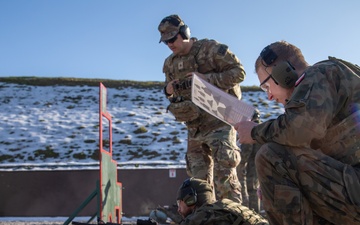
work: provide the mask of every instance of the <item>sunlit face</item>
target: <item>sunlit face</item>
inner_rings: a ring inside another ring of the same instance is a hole
[[[260,84],[261,89],[265,91],[267,93],[269,101],[270,100],[272,100],[282,104],[285,105],[287,101],[286,100],[290,98],[293,88],[291,89],[287,89],[282,87],[276,83],[271,75],[272,69],[272,67],[267,67],[261,66],[258,70],[257,72],[259,81],[260,81],[261,86]]]
[[[183,39],[180,34],[177,34],[171,41],[166,43],[164,42],[169,48],[173,53],[175,55],[183,55],[187,54],[187,50]]]
[[[178,208],[178,213],[184,218],[185,218],[190,214],[191,214],[195,206],[187,206],[184,201],[180,200],[177,200]]]

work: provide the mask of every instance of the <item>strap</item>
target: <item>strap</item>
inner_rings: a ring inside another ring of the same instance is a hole
[[[191,50],[193,54],[196,65],[196,70],[198,66],[197,58],[198,52],[199,54],[200,48],[201,48],[203,44],[207,39],[201,39],[203,40],[196,41],[194,42],[193,47]]]
[[[345,60],[329,56],[329,60],[337,62],[340,62],[341,64],[346,66],[359,76],[360,76],[360,67],[356,64],[349,62]]]
[[[241,216],[238,216],[238,217],[232,225],[239,225],[243,223],[240,223],[244,220],[243,219]]]

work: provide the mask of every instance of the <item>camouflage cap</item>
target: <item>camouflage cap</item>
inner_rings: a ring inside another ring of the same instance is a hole
[[[197,205],[200,206],[205,203],[211,203],[215,201],[215,199],[212,186],[205,180],[194,178],[193,177],[185,180],[178,190],[177,193],[177,200],[182,200],[188,195],[196,195],[197,197]]]
[[[177,35],[179,33],[180,29],[181,26],[185,25],[181,18],[177,15],[174,14],[166,17],[161,21],[158,27],[159,33],[160,31],[161,37],[159,43],[170,39]]]

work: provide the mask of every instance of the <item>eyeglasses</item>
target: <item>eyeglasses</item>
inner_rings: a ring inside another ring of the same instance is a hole
[[[270,83],[269,85],[268,81],[270,78],[273,79],[274,82],[277,86],[278,84],[278,82],[273,78],[272,74],[267,71],[268,66],[265,66],[265,71],[268,75],[268,77],[260,83],[260,87],[263,91],[267,93],[271,93],[270,90]]]
[[[267,78],[263,81],[261,82],[260,87],[264,92],[270,93],[270,85],[267,81],[271,78],[272,78],[272,76],[270,73]]]
[[[163,41],[165,45],[168,45],[170,43],[171,44],[175,42],[177,40],[178,34],[176,34],[173,38],[166,40]]]

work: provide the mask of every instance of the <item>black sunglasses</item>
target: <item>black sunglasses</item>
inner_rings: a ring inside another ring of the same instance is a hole
[[[170,44],[174,43],[177,39],[178,34],[176,34],[173,38],[166,40],[162,41],[164,42],[164,44],[168,45],[170,42]]]

